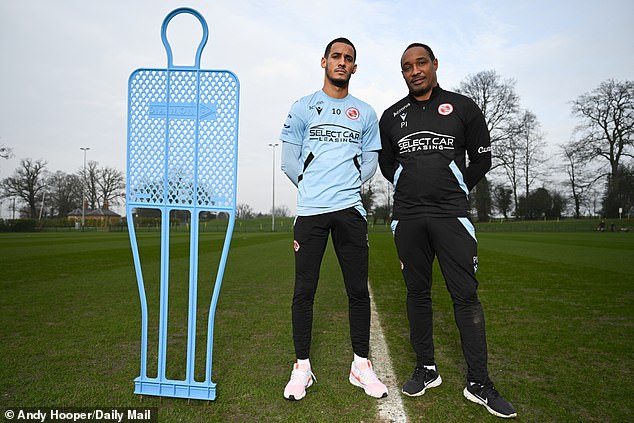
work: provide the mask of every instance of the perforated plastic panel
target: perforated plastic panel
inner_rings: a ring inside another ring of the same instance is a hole
[[[132,74],[129,85],[129,102],[128,203],[138,206],[172,206],[176,208],[201,208],[207,210],[225,210],[235,208],[237,152],[238,102],[238,81],[233,73],[226,71],[163,70],[141,69]]]
[[[237,77],[230,71],[200,69],[200,57],[208,36],[208,29],[204,19],[196,10],[181,7],[168,14],[163,23],[161,34],[168,58],[168,67],[164,69],[138,69],[129,78],[126,213],[141,305],[141,346],[140,375],[135,380],[135,393],[140,394],[210,400],[216,398],[216,384],[212,382],[212,362],[214,317],[235,221],[236,198],[239,84]],[[186,373],[185,380],[173,380],[166,377],[168,321],[170,216],[171,210],[185,210],[190,212],[190,254]],[[209,309],[206,352],[205,381],[197,381],[194,377],[196,350],[196,316],[197,312],[199,219],[201,211],[221,211],[227,213],[229,218]],[[159,309],[157,377],[147,377],[148,339],[148,304],[134,221],[134,209],[159,209],[161,213],[161,255]],[[190,14],[198,19],[203,28],[203,36],[196,53],[194,66],[174,66],[170,47],[166,37],[167,25],[173,17],[182,13]]]

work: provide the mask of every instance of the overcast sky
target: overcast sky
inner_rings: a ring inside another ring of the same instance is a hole
[[[466,76],[485,70],[495,70],[501,77],[515,80],[522,108],[532,111],[541,123],[549,149],[569,140],[577,121],[571,114],[570,102],[608,79],[634,80],[634,3],[630,0],[577,1],[403,1],[337,0],[307,1],[193,1],[119,0],[97,1],[37,0],[0,0],[0,143],[13,148],[14,158],[0,161],[0,179],[12,175],[22,158],[46,159],[50,171],[76,172],[84,165],[82,147],[89,147],[87,159],[125,171],[128,77],[137,68],[166,68],[167,59],[160,35],[162,21],[171,10],[185,6],[199,10],[209,25],[209,40],[202,54],[201,69],[228,69],[237,74],[241,84],[239,144],[238,203],[248,203],[255,211],[270,211],[271,204],[273,151],[268,145],[277,141],[287,112],[294,101],[321,88],[324,77],[319,62],[328,41],[343,35],[356,44],[358,69],[351,81],[349,92],[372,105],[378,114],[407,93],[399,68],[400,54],[411,41],[429,43],[439,60],[438,78],[441,86],[453,90]],[[200,39],[201,30],[198,21],[190,15],[180,15],[171,22],[168,33],[176,64],[193,65],[193,52]],[[276,149],[276,203],[295,211],[296,189],[279,169],[280,149]],[[3,199],[2,214],[7,216],[8,200]]]

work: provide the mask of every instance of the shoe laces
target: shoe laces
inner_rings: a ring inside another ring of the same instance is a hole
[[[362,379],[363,379],[364,383],[370,384],[375,383],[380,383],[380,382],[373,369],[368,359],[368,361],[369,367],[363,371],[359,370],[359,374]]]
[[[499,392],[495,389],[494,384],[491,382],[488,383],[483,385],[484,384],[476,384],[481,392],[481,396],[486,398],[490,401],[492,401],[496,399],[500,396]]]
[[[309,368],[309,370],[305,370],[297,368],[292,369],[291,378],[291,382],[294,382],[298,384],[306,384],[307,382],[307,377],[313,379],[316,383],[316,378],[315,376]]]
[[[413,373],[412,378],[412,379],[425,381],[427,379],[427,375],[429,375],[430,380],[432,376],[434,371],[428,368],[424,367],[416,367]]]

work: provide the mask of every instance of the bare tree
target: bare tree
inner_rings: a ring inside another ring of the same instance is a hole
[[[87,207],[92,209],[103,208],[113,204],[118,204],[120,198],[124,196],[125,184],[125,177],[121,171],[107,166],[100,168],[98,161],[88,161],[86,168],[81,168],[77,173],[81,180],[84,194],[87,202]]]
[[[498,185],[494,187],[492,198],[495,208],[503,215],[505,219],[508,219],[511,210],[512,198],[513,191],[505,186],[503,185]]]
[[[621,164],[616,173],[610,174],[607,180],[606,189],[602,204],[602,215],[609,218],[621,217],[622,214],[629,215],[634,208],[634,166],[630,166]]]
[[[393,185],[382,176],[380,172],[377,172],[372,178],[375,196],[375,202],[377,205],[377,207],[384,206],[391,212],[393,195]]]
[[[101,207],[105,208],[109,205],[118,204],[118,200],[124,195],[125,185],[125,179],[122,172],[117,169],[109,167],[104,167],[97,172],[98,176],[97,181],[98,193],[97,202],[101,201]]]
[[[570,189],[574,207],[574,213],[576,218],[580,218],[582,214],[582,206],[586,203],[588,194],[596,181],[604,176],[599,173],[590,171],[588,161],[583,159],[583,153],[579,150],[579,146],[576,142],[571,142],[560,146],[561,151],[561,155],[564,159],[563,169],[567,176],[567,180],[565,183]]]
[[[519,141],[519,137],[514,136],[502,141],[505,147],[501,150],[503,153],[500,157],[505,176],[510,185],[510,189],[513,197],[513,204],[516,211],[517,211],[519,202],[519,193],[521,177],[521,163]],[[518,129],[513,129],[512,133],[517,133]]]
[[[236,217],[239,219],[245,219],[252,218],[253,216],[253,211],[252,207],[245,203],[238,203],[236,207]]]
[[[32,218],[37,218],[37,213],[38,205],[46,188],[46,162],[42,160],[23,159],[19,166],[11,177],[5,178],[2,182],[2,187],[3,197],[18,197],[26,204],[28,216]]]
[[[82,189],[80,177],[76,175],[67,174],[61,171],[58,171],[49,177],[47,184],[50,197],[50,215],[64,217],[68,212],[81,207]]]
[[[513,117],[519,112],[519,97],[515,91],[515,81],[511,79],[503,79],[493,69],[468,76],[460,84],[456,91],[471,98],[481,109],[491,136],[492,152],[492,169],[502,165],[500,157],[503,152],[504,146],[500,142],[508,139],[510,135],[510,127]]]
[[[393,189],[392,184],[383,177],[379,171],[361,188],[367,190],[366,186],[371,187],[371,197],[372,210],[365,209],[372,217],[374,224],[380,219],[385,223],[389,222],[392,210],[392,199]],[[364,208],[366,203],[364,201]]]
[[[541,126],[536,117],[531,111],[525,111],[519,115],[518,130],[516,133],[518,137],[519,155],[521,163],[521,168],[523,179],[525,196],[528,197],[532,183],[541,175],[541,169],[545,163],[543,148],[544,133],[541,130]]]
[[[484,177],[477,185],[476,189],[469,198],[471,202],[472,208],[475,207],[477,218],[478,221],[482,222],[490,220],[491,217],[492,205],[491,184],[488,178]]]
[[[374,197],[376,196],[375,187],[376,181],[373,177],[361,186],[360,195],[361,195],[361,199],[363,206],[367,213],[371,213],[373,209],[375,201]]]
[[[280,205],[275,207],[272,211],[276,217],[287,217],[291,215],[291,212],[289,207],[285,205]]]
[[[492,170],[504,165],[505,148],[509,141],[511,133],[510,129],[513,118],[519,110],[519,97],[515,91],[515,81],[511,79],[502,79],[493,69],[467,76],[455,91],[467,96],[473,100],[482,111],[491,136]],[[475,191],[472,195],[479,219],[484,220],[488,218],[491,203],[490,184],[486,175],[475,187]]]
[[[78,173],[82,181],[84,196],[87,203],[87,208],[95,209],[100,207],[99,200],[99,193],[98,195],[99,188],[98,184],[99,176],[98,162],[92,160],[87,162],[86,167],[79,170]]]
[[[611,79],[602,83],[590,93],[585,93],[572,102],[572,112],[583,120],[579,127],[581,133],[581,137],[578,142],[580,151],[586,160],[602,159],[608,162],[611,174],[616,175],[623,157],[634,157],[634,81],[619,82]]]
[[[528,199],[533,182],[542,174],[541,169],[545,163],[543,148],[543,142],[544,136],[536,116],[532,112],[524,110],[513,118],[509,125],[508,132],[509,136],[505,139],[500,141],[501,148],[499,150],[500,154],[498,158],[513,192],[514,205],[516,210],[518,206],[519,189],[523,187],[524,191],[523,197]]]

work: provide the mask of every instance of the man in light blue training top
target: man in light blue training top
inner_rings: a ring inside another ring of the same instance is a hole
[[[361,184],[371,178],[375,172],[381,147],[376,113],[371,107],[348,93],[349,80],[356,71],[356,49],[350,41],[344,38],[337,38],[327,45],[321,64],[325,71],[323,88],[297,101],[291,108],[281,133],[282,149],[282,170],[298,188],[297,215],[294,228],[295,284],[292,311],[293,337],[297,361],[294,365],[290,380],[284,389],[284,398],[291,400],[301,400],[314,379],[309,358],[312,331],[313,303],[318,281],[321,262],[330,233],[341,268],[348,298],[350,333],[354,356],[349,377],[350,384],[363,388],[368,395],[378,398],[387,397],[387,388],[377,377],[368,358],[370,329],[370,304],[367,281],[368,277],[368,249],[366,213],[362,205],[360,193]]]

